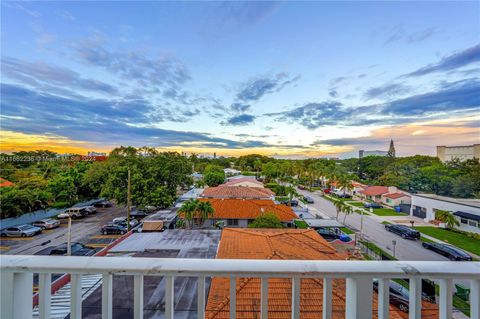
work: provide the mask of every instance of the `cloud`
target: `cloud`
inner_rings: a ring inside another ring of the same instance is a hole
[[[377,87],[373,87],[367,90],[364,95],[364,99],[368,100],[372,99],[383,98],[389,98],[406,93],[410,92],[411,88],[401,83],[392,83],[381,86]]]
[[[250,109],[251,106],[248,104],[241,103],[235,102],[234,104],[233,102],[230,108],[235,112],[237,112],[241,113],[245,112]]]
[[[409,32],[401,25],[396,25],[385,32],[386,37],[385,44],[389,44],[402,41],[406,43],[411,44],[421,42],[435,35],[438,31],[434,28],[428,28],[416,31]]]
[[[66,10],[64,10],[58,13],[61,18],[67,21],[71,21],[69,22],[75,21],[75,16],[70,12]]]
[[[53,66],[42,62],[29,62],[7,57],[1,58],[2,75],[6,77],[23,83],[27,83],[38,88],[43,84],[53,85],[62,88],[68,87],[74,89],[80,89],[110,94],[117,94],[118,92],[116,88],[109,84],[96,80],[83,78],[76,72],[66,68]]]
[[[192,145],[230,149],[239,149],[247,147],[272,147],[273,145],[260,141],[250,140],[238,141],[216,137],[206,133],[162,129],[155,125],[162,121],[183,121],[185,116],[191,116],[187,112],[171,112],[167,109],[153,105],[141,99],[129,99],[111,100],[79,98],[66,98],[44,93],[40,93],[20,86],[2,83],[1,88],[2,130],[21,132],[25,134],[61,136],[73,141],[83,141],[100,145],[118,145],[119,143],[137,146],[145,145],[154,147]]]
[[[338,91],[335,89],[330,89],[329,94],[330,97],[334,98],[338,97]]]
[[[448,71],[466,66],[473,63],[480,62],[480,44],[477,45],[444,57],[439,62],[425,66],[413,72],[409,73],[403,76],[410,77],[421,76],[429,74],[436,72],[441,72]]]
[[[101,68],[130,81],[134,81],[141,86],[151,89],[158,89],[158,87],[164,87],[177,89],[185,84],[191,77],[187,68],[183,63],[171,55],[165,54],[161,54],[154,58],[149,57],[140,52],[129,51],[123,52],[113,52],[108,50],[98,41],[89,41],[74,44],[77,57],[86,64]]]
[[[221,123],[222,125],[226,125],[241,126],[246,125],[251,123],[255,120],[255,116],[248,114],[240,114],[242,115],[234,116]]]
[[[286,73],[279,73],[271,77],[259,77],[251,80],[243,84],[241,89],[236,98],[240,101],[247,102],[257,101],[265,95],[282,90],[284,87],[297,81],[301,78],[299,75],[292,77]]]
[[[382,113],[397,116],[415,116],[433,114],[439,114],[443,112],[448,112],[472,110],[480,110],[480,80],[476,79],[469,79],[456,82],[443,84],[441,88],[435,91],[423,94],[416,95],[401,99],[396,100],[385,104]]]

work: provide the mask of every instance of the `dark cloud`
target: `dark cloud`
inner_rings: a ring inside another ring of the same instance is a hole
[[[390,98],[410,92],[411,88],[401,83],[392,83],[388,84],[378,87],[374,87],[367,90],[364,95],[364,99],[368,100],[372,99],[381,98]]]
[[[73,90],[80,89],[97,92],[111,94],[117,94],[118,92],[116,88],[109,84],[96,80],[83,78],[76,72],[66,68],[54,66],[41,62],[29,62],[11,58],[5,57],[1,59],[2,75],[7,78],[29,84],[36,87],[40,87],[44,85],[56,86],[62,88],[69,88]]]
[[[243,84],[241,89],[237,96],[237,100],[247,102],[257,101],[265,95],[282,90],[284,87],[297,81],[301,78],[299,75],[292,77],[285,73],[279,73],[271,77],[261,77],[253,79],[248,82]]]
[[[333,98],[334,98],[338,97],[338,93],[336,89],[331,89],[329,92],[329,96]]]
[[[249,110],[251,106],[248,104],[241,103],[235,102],[236,103],[232,103],[231,108],[234,112],[243,113]]]
[[[109,51],[99,43],[88,41],[74,44],[77,57],[83,62],[90,65],[102,68],[110,72],[130,81],[135,81],[142,86],[150,88],[162,87],[173,88],[179,88],[191,78],[189,72],[184,64],[174,57],[166,54],[160,55],[154,58],[149,57],[143,53],[131,51],[123,52],[117,52]]]
[[[141,146],[145,145],[154,147],[171,146],[187,146],[224,148],[271,147],[268,143],[253,140],[237,141],[216,137],[206,133],[169,130],[158,128],[153,125],[173,115],[168,113],[163,114],[142,100],[119,100],[111,101],[98,99],[94,100],[84,98],[78,99],[65,98],[37,92],[17,86],[3,83],[1,87],[1,103],[2,115],[6,116],[2,120],[2,129],[31,134],[62,136],[73,140],[97,143],[103,145],[118,145],[119,141],[126,145]]]
[[[222,121],[222,125],[228,125],[239,126],[246,125],[251,123],[255,120],[255,116],[248,114],[240,114],[242,115],[235,116],[230,118],[223,122]]]
[[[384,105],[382,113],[397,116],[405,115],[410,116],[416,116],[446,112],[463,111],[471,109],[476,110],[480,110],[480,81],[477,79],[470,79],[457,82],[443,84],[441,88],[436,91],[412,96],[405,98],[393,101]]]
[[[439,62],[425,66],[415,71],[405,75],[405,76],[409,77],[420,76],[436,72],[448,71],[469,65],[476,62],[480,62],[480,43],[474,46],[464,50],[442,58]]]

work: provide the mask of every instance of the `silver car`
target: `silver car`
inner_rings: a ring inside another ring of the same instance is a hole
[[[10,227],[6,229],[5,229],[1,232],[1,236],[4,237],[29,237],[33,236],[42,232],[41,228],[25,224],[20,226]]]
[[[47,229],[52,229],[58,227],[59,227],[60,223],[58,220],[50,219],[44,219],[35,222],[31,225],[41,228],[42,230]]]

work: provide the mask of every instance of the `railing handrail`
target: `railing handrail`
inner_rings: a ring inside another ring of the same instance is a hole
[[[97,274],[142,275],[196,276],[229,277],[233,275],[239,277],[302,277],[306,278],[319,277],[344,278],[349,277],[396,278],[431,278],[480,279],[480,262],[420,261],[357,261],[335,260],[324,261],[302,260],[264,260],[230,259],[191,259],[169,258],[138,258],[116,257],[101,258],[97,257],[62,257],[15,255],[1,255],[0,260],[0,267],[1,271],[47,273]]]

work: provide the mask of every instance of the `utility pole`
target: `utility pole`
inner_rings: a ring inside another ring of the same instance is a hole
[[[72,219],[70,214],[69,213],[68,222],[68,227],[67,244],[67,256],[71,256],[71,233]]]
[[[128,171],[128,175],[127,194],[127,231],[130,231],[130,222],[131,204],[131,173],[129,169]]]

